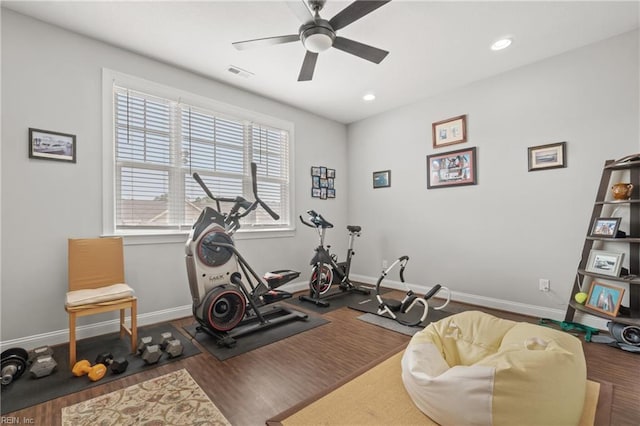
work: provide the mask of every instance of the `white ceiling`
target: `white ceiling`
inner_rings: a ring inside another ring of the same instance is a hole
[[[296,81],[305,52],[300,42],[241,51],[236,50],[231,43],[236,41],[297,33],[300,22],[283,1],[95,1],[89,2],[67,1],[1,2],[4,7],[170,64],[176,65],[200,74],[344,123],[349,123],[576,48],[638,28],[639,24],[639,1],[532,2],[514,1],[495,2],[423,1],[395,0],[339,31],[338,35],[390,51],[379,66],[335,49],[320,53],[313,80],[308,82]],[[328,20],[351,2],[328,0],[320,15]],[[513,36],[513,46],[499,53],[488,49],[493,41],[505,35]],[[227,71],[230,64],[255,74],[247,79]],[[377,95],[375,102],[364,103],[361,96],[370,91]]]

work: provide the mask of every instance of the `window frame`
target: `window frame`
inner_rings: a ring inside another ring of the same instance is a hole
[[[140,229],[116,229],[116,202],[115,198],[116,190],[116,154],[114,111],[114,85],[124,87],[154,96],[176,101],[209,111],[215,111],[220,117],[247,121],[278,129],[288,131],[289,205],[289,223],[283,226],[258,229],[251,227],[243,227],[233,237],[237,239],[288,237],[294,236],[295,227],[294,212],[295,177],[294,172],[294,126],[291,122],[228,104],[199,95],[134,76],[103,68],[102,73],[103,121],[102,149],[103,155],[103,207],[102,236],[122,236],[130,244],[142,244],[164,242],[183,242],[190,229],[177,230],[159,229],[146,230]]]

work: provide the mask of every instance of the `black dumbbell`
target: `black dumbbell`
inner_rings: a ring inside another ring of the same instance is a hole
[[[114,358],[114,356],[110,353],[103,353],[98,355],[95,361],[95,364],[103,364],[108,367],[110,371],[114,374],[120,374],[126,371],[128,367],[128,361],[123,357]]]
[[[2,375],[1,382],[2,386],[5,386],[18,379],[24,372],[28,364],[28,352],[22,348],[11,348],[2,352],[0,356],[1,360],[0,370]]]

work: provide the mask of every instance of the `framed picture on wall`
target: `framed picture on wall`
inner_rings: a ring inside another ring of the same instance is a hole
[[[476,147],[471,148],[465,149],[427,156],[427,189],[457,186],[470,185],[477,184]]]
[[[51,160],[71,162],[76,163],[76,137],[75,135],[44,130],[29,128],[29,139],[28,143],[29,149],[29,157],[31,158]]]
[[[624,288],[617,287],[599,282],[594,281],[591,285],[589,293],[586,301],[585,306],[589,308],[614,317],[617,316],[622,300],[624,292]]]
[[[562,142],[558,143],[555,143],[531,147],[528,148],[528,171],[533,171],[567,167],[566,166],[566,142]]]
[[[449,145],[466,142],[467,138],[466,121],[466,115],[463,115],[436,122],[432,124],[432,134],[433,148],[437,148]]]
[[[391,174],[390,170],[381,171],[373,172],[373,188],[377,188],[390,187],[391,179]]]

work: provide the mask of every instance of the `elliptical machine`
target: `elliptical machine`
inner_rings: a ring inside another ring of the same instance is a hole
[[[432,308],[435,310],[440,310],[446,307],[450,301],[450,290],[446,287],[442,286],[438,284],[431,288],[429,292],[423,297],[419,297],[411,290],[407,288],[407,292],[401,301],[381,297],[380,292],[380,287],[383,280],[394,267],[399,264],[400,268],[399,274],[401,282],[405,284],[404,275],[404,271],[409,258],[408,256],[402,256],[392,263],[386,270],[382,271],[375,288],[376,294],[376,298],[379,304],[378,308],[377,315],[383,316],[387,315],[402,325],[413,327],[420,325],[427,317],[429,309],[428,300],[441,290],[446,290],[446,301],[439,306]],[[422,306],[422,312],[418,319],[411,320],[407,319],[407,314],[418,305]]]
[[[315,254],[309,264],[313,265],[311,277],[309,282],[310,294],[299,296],[299,300],[310,302],[322,307],[327,307],[331,304],[325,300],[334,297],[353,292],[357,292],[366,295],[370,294],[370,290],[352,283],[349,278],[352,257],[354,253],[353,248],[354,238],[360,236],[361,227],[352,225],[346,226],[349,233],[349,243],[346,261],[338,263],[336,255],[329,252],[330,246],[324,247],[326,228],[333,228],[333,225],[312,209],[306,212],[309,216],[308,222],[299,216],[302,223],[317,230],[319,237],[319,245],[315,250]],[[340,291],[328,294],[333,284],[338,284]]]
[[[276,288],[298,277],[300,272],[288,270],[280,270],[268,273],[262,278],[254,271],[234,246],[233,235],[240,227],[240,220],[260,206],[275,220],[279,219],[278,215],[257,196],[256,163],[251,163],[252,184],[255,201],[251,202],[240,196],[233,198],[217,197],[212,194],[197,173],[192,174],[194,178],[210,198],[216,202],[216,209],[205,207],[194,224],[185,245],[187,274],[193,302],[193,314],[199,324],[196,330],[206,332],[215,338],[219,346],[232,347],[236,342],[236,338],[290,321],[307,319],[307,314],[277,305],[267,306],[275,302],[292,297],[292,294]],[[221,213],[220,202],[234,203],[228,213]]]

